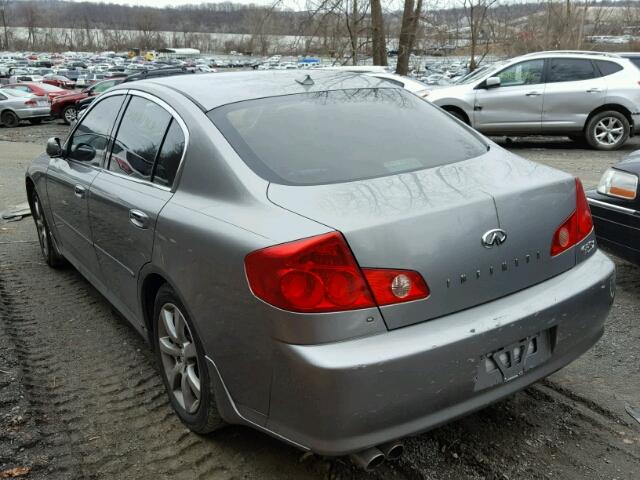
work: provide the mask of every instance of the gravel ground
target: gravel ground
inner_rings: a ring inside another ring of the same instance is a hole
[[[361,472],[344,459],[327,459],[302,453],[249,428],[230,427],[207,437],[188,432],[171,412],[148,346],[93,287],[72,268],[55,271],[48,268],[41,259],[31,219],[18,222],[0,223],[0,479],[9,469],[24,468],[29,478],[66,479],[104,478],[177,479],[207,478],[414,479],[637,479],[640,471],[640,425],[624,412],[625,404],[640,405],[640,269],[617,259],[619,291],[602,340],[588,353],[552,377],[483,410],[435,430],[406,440],[406,454],[399,462],[387,464],[372,473]],[[25,201],[22,177],[29,160],[42,150],[48,136],[65,136],[68,127],[55,123],[0,130],[0,211]],[[587,187],[595,185],[602,171],[632,150],[640,148],[640,140],[629,141],[624,151],[605,153],[585,150],[563,139],[497,141],[528,159],[552,165],[580,176]]]

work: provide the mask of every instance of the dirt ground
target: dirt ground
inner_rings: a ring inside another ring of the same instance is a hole
[[[47,268],[40,255],[31,218],[16,222],[0,222],[0,475],[18,467],[31,479],[307,479],[625,479],[640,479],[640,424],[625,412],[625,404],[640,408],[640,269],[615,258],[618,269],[618,292],[603,339],[583,357],[546,380],[485,409],[450,424],[406,440],[406,453],[400,461],[386,464],[372,473],[361,472],[346,459],[328,459],[300,452],[252,429],[232,426],[210,436],[198,436],[186,430],[172,413],[147,344],[73,267],[57,271]],[[43,149],[48,136],[64,136],[68,127],[54,123],[0,130],[0,211],[25,201],[23,177],[28,162]],[[603,170],[633,150],[640,149],[640,140],[633,139],[620,152],[606,153],[585,150],[564,139],[518,140],[511,143],[499,138],[500,143],[522,156],[580,175],[587,187],[594,186]]]

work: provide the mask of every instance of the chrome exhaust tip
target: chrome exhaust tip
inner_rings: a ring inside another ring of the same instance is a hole
[[[404,452],[404,444],[400,441],[391,441],[380,445],[379,444],[378,448],[384,455],[386,459],[392,461],[397,460],[401,457]]]
[[[375,447],[372,447],[349,455],[352,462],[364,470],[369,471],[374,469],[380,466],[385,460],[385,456],[382,451]]]

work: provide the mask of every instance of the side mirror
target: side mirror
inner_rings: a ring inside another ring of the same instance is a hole
[[[486,79],[485,84],[486,88],[495,88],[500,86],[501,82],[500,78],[498,77],[490,77]]]
[[[62,156],[62,148],[60,143],[60,139],[56,137],[52,137],[48,139],[46,146],[46,152],[49,157],[54,158]]]
[[[96,152],[95,148],[89,144],[81,143],[76,145],[70,153],[71,157],[79,161],[84,161],[88,162],[93,160],[95,158]]]

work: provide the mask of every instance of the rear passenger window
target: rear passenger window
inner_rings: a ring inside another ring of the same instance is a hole
[[[109,170],[117,173],[144,180],[150,180],[154,163],[171,119],[171,115],[157,104],[142,97],[133,96],[124,114],[115,139],[109,164]]]
[[[551,59],[550,63],[548,83],[586,80],[594,78],[600,75],[597,75],[591,60],[581,59],[566,59]]]
[[[595,62],[602,76],[607,76],[615,73],[623,69],[622,66],[614,62],[598,60]]]
[[[181,160],[184,148],[185,140],[183,132],[181,128],[176,120],[172,120],[171,124],[164,140],[155,168],[153,178],[153,182],[167,187],[171,187]]]

